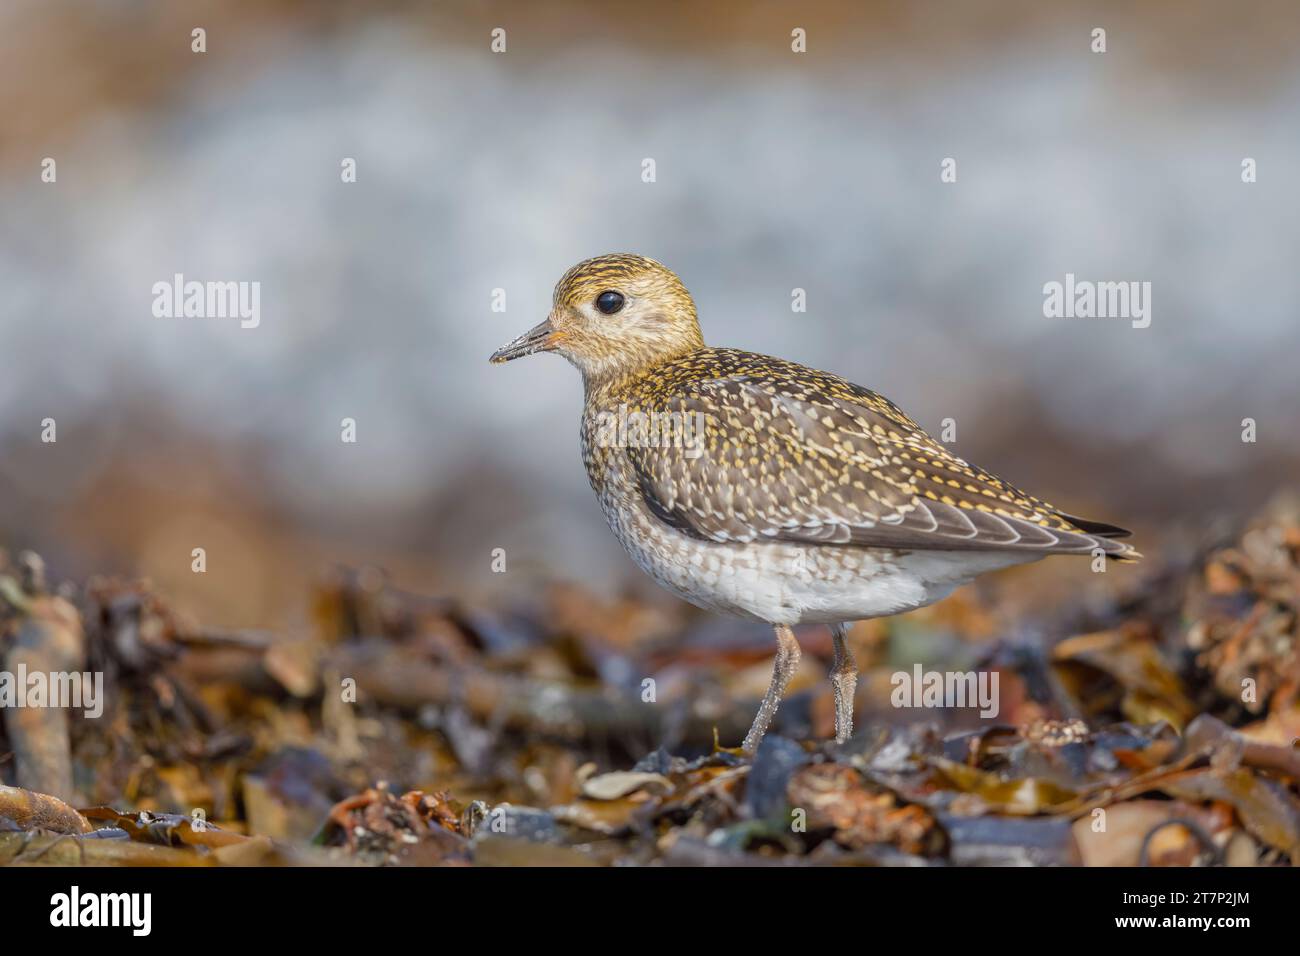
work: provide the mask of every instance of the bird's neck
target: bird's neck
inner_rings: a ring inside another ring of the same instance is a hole
[[[640,361],[623,361],[613,360],[597,363],[584,363],[580,368],[583,377],[584,391],[587,405],[602,404],[608,397],[617,395],[633,383],[645,378],[656,375],[659,370],[705,347],[702,341],[682,343],[681,348],[666,350],[651,357],[639,356]]]

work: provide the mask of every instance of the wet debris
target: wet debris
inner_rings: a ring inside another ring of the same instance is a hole
[[[332,808],[319,842],[325,846],[336,846],[364,862],[383,865],[430,865],[470,862],[467,836],[461,829],[461,814],[450,805],[446,793],[427,794],[421,791],[409,791],[398,797],[385,786],[379,786],[341,801]]]
[[[820,629],[803,632],[806,664],[772,731],[753,756],[720,745],[741,739],[771,664],[767,637],[734,624],[562,586],[513,606],[483,609],[409,592],[375,569],[337,569],[321,581],[308,629],[292,634],[207,629],[177,613],[147,582],[105,578],[54,587],[38,556],[0,557],[0,666],[98,671],[106,684],[101,716],[44,708],[0,713],[0,862],[21,865],[619,865],[1128,866],[1289,865],[1300,859],[1300,509],[1282,502],[1265,511],[1236,539],[1166,564],[1110,605],[1060,609],[1060,621],[1012,632],[976,591],[900,622],[869,622],[853,632],[862,672],[857,735],[842,747],[826,741],[832,705],[823,674],[832,648]],[[888,707],[891,674],[920,660],[929,668],[980,666],[999,674],[1003,705],[995,720],[945,708],[902,711]]]

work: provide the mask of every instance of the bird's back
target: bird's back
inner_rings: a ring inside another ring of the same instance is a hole
[[[1123,560],[1137,555],[1131,546],[1112,539],[1128,534],[1122,529],[1073,517],[956,457],[885,397],[837,376],[781,359],[733,349],[699,348],[589,396],[583,446],[594,487],[614,471],[621,473],[623,494],[637,496],[658,520],[695,539],[719,542],[778,541],[813,545],[970,551],[1028,551],[1036,554],[1101,552]],[[601,435],[595,418],[625,425]]]

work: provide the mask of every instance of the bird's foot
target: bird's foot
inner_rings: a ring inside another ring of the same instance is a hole
[[[846,626],[842,624],[832,626],[832,634],[835,657],[830,674],[834,695],[836,744],[846,743],[852,735],[853,713],[858,672],[854,658],[846,643]]]
[[[835,731],[837,744],[846,743],[852,736],[855,693],[857,677],[856,670],[843,674],[832,674],[831,679],[834,693],[835,707]]]
[[[789,626],[779,625],[775,628],[779,646],[773,669],[773,676],[749,731],[741,747],[748,753],[754,753],[769,727],[791,678],[798,667],[801,657],[801,650]]]

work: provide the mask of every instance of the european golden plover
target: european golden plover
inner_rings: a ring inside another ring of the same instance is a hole
[[[639,255],[611,254],[582,261],[559,279],[548,318],[492,355],[494,364],[542,351],[559,352],[581,371],[586,393],[581,435],[585,468],[610,527],[640,567],[668,590],[699,607],[773,624],[779,644],[772,679],[743,746],[752,753],[767,730],[801,655],[792,624],[831,624],[835,659],[832,671],[838,742],[850,737],[857,668],[845,641],[846,622],[904,612],[936,602],[977,575],[1055,554],[1103,555],[1124,561],[1139,557],[1119,527],[1073,517],[954,456],[885,397],[834,375],[781,359],[704,344],[692,298],[672,270]]]

